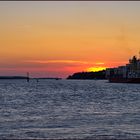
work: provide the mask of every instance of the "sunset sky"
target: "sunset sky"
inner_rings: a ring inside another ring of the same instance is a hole
[[[139,53],[140,49],[140,2],[126,1],[99,1],[101,2],[93,1],[44,1],[45,2],[33,1],[28,2],[24,1],[14,2],[6,1],[8,2],[0,1],[0,6],[0,75],[26,75],[26,72],[30,72],[31,77],[61,77],[65,78],[69,75],[75,72],[88,71],[109,67],[113,67],[126,64],[129,58]]]

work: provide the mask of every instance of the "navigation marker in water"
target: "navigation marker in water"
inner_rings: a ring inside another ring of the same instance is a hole
[[[30,79],[29,76],[29,72],[27,72],[27,81],[28,83]]]

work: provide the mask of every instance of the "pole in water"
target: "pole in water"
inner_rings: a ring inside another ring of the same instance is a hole
[[[36,82],[39,82],[38,78],[37,77]]]
[[[27,72],[27,82],[29,82],[29,72]]]

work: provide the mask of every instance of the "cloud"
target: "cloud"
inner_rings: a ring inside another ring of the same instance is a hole
[[[103,65],[107,63],[115,63],[113,64],[122,63],[128,63],[126,61],[122,61],[118,62],[120,61],[108,62],[99,62],[101,61],[97,62],[99,61],[95,62],[87,61],[73,60],[26,60],[23,62],[28,63],[34,63],[41,64],[56,63],[66,63],[71,64],[75,63],[80,64],[90,64],[99,65]]]
[[[99,65],[104,65],[106,63],[101,62],[97,62],[94,64]]]
[[[88,62],[84,61],[68,60],[28,60],[23,62],[32,63],[37,63],[42,64],[55,63],[67,63],[72,64],[70,63],[84,64],[88,64]]]

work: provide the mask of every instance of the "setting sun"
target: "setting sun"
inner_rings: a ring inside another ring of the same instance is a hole
[[[91,67],[86,70],[89,72],[96,72],[107,69],[104,67]]]

